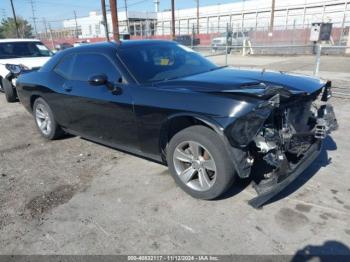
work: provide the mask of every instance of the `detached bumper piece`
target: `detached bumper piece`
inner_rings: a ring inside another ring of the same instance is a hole
[[[325,104],[327,105],[322,105],[318,111],[318,114],[317,123],[315,127],[315,138],[322,139],[323,139],[329,134],[333,131],[337,130],[338,129],[338,125],[333,108],[331,105]]]
[[[295,165],[290,165],[285,157],[280,167],[280,168],[274,172],[272,172],[270,178],[263,180],[258,184],[253,184],[254,189],[258,192],[258,196],[250,200],[248,203],[255,208],[259,208],[260,207],[273,197],[279,193],[298,177],[318,156],[321,150],[322,144],[321,140],[311,146],[305,154],[303,158]]]

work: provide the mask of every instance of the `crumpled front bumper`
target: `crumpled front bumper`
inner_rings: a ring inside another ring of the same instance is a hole
[[[256,191],[258,196],[250,200],[249,204],[255,208],[259,208],[273,197],[279,193],[296,179],[318,156],[322,149],[323,139],[333,131],[338,130],[338,125],[332,105],[326,104],[321,106],[318,112],[319,116],[317,120],[318,123],[315,128],[314,132],[314,136],[317,140],[309,148],[303,155],[303,157],[295,164],[290,164],[285,156],[281,165],[276,171],[271,173],[271,177],[263,180],[258,184],[254,182],[253,186]]]
[[[250,200],[249,204],[255,208],[259,208],[260,207],[273,197],[279,193],[296,179],[318,156],[321,151],[322,147],[322,140],[319,140],[311,146],[302,159],[296,165],[291,168],[290,167],[280,171],[270,178],[262,182],[258,185],[254,183],[253,186],[257,192],[258,196]]]

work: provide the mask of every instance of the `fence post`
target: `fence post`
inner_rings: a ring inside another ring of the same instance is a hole
[[[244,37],[243,41],[242,45],[243,43],[242,50],[242,56],[245,56],[246,54],[246,37],[245,39]]]
[[[226,41],[225,54],[225,64],[227,67],[228,63],[228,40],[229,30],[228,25],[227,23],[226,30],[226,39],[225,43]]]
[[[320,62],[322,49],[322,45],[320,44],[317,46],[316,61],[314,72],[314,76],[318,76],[320,66]]]
[[[193,50],[194,42],[194,33],[195,27],[194,29],[194,24],[192,24],[192,28],[191,41],[191,47]]]

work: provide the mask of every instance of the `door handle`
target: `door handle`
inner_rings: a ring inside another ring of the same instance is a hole
[[[63,87],[63,89],[67,92],[73,91],[72,90],[72,86],[64,84]]]
[[[106,85],[109,91],[114,95],[118,95],[122,94],[122,88],[119,86],[115,84],[109,83],[106,84]]]
[[[112,94],[115,95],[121,95],[122,93],[122,88],[118,86],[115,86],[111,91]]]

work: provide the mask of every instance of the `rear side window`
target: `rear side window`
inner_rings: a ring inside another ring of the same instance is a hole
[[[72,78],[76,80],[85,81],[89,80],[92,76],[96,75],[105,74],[108,78],[109,81],[114,82],[118,81],[120,79],[120,75],[115,66],[108,58],[103,55],[98,54],[84,53],[80,54],[77,54],[75,60],[72,72]]]
[[[68,79],[72,78],[71,76],[73,64],[74,63],[75,55],[68,55],[64,57],[63,57],[56,67],[55,67],[54,71],[63,77]]]

